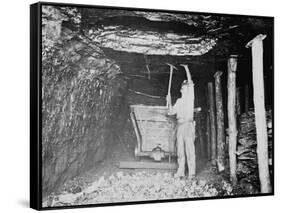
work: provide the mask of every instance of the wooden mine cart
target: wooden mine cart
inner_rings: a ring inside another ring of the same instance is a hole
[[[137,138],[137,145],[135,149],[135,157],[138,159],[143,156],[147,156],[152,158],[156,161],[161,161],[168,156],[169,161],[168,163],[150,162],[152,163],[137,161],[139,162],[134,161],[120,162],[119,168],[146,168],[169,169],[176,169],[177,167],[176,163],[171,163],[171,157],[176,155],[176,138],[175,129],[176,121],[174,116],[167,116],[168,112],[168,100],[166,106],[130,105],[130,114],[131,118]],[[170,69],[170,75],[168,89],[168,93],[167,97],[171,97],[170,93],[173,71],[173,69],[178,69],[169,63]],[[193,112],[199,112],[202,108],[198,108]]]
[[[129,106],[131,110],[130,114],[131,118],[133,124],[137,139],[137,145],[135,149],[135,156],[138,157],[144,156],[148,156],[152,158],[157,161],[162,161],[160,160],[168,156],[170,161],[171,157],[176,155],[175,136],[175,119],[172,117],[168,117],[167,114],[168,108],[165,106],[156,106],[134,105]]]

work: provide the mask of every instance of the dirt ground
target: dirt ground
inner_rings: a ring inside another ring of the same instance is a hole
[[[108,151],[105,159],[89,171],[64,184],[59,191],[52,194],[44,199],[43,205],[46,207],[102,203],[123,202],[150,200],[181,199],[184,198],[209,197],[231,195],[235,193],[233,188],[226,178],[224,174],[217,174],[208,161],[197,157],[197,174],[195,178],[191,180],[184,178],[179,179],[173,177],[175,170],[139,169],[120,169],[118,165],[120,161],[135,161],[134,152],[136,141],[133,130],[129,120],[125,131],[111,143],[111,147]],[[152,161],[152,159],[142,157],[141,161]],[[175,158],[171,161],[176,162]]]

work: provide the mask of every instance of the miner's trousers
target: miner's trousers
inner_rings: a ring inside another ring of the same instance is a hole
[[[180,176],[185,176],[185,164],[187,160],[188,170],[188,176],[191,177],[195,176],[196,170],[196,166],[195,147],[194,143],[195,139],[195,122],[193,121],[189,121],[184,123],[179,123],[177,126],[177,150],[178,164],[178,168],[177,175]]]

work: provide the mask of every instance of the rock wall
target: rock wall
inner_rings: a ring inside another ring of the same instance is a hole
[[[43,35],[43,48],[42,76],[42,175],[43,196],[54,190],[68,179],[72,178],[102,160],[106,151],[106,147],[109,142],[112,126],[117,123],[112,122],[113,116],[119,110],[120,102],[126,83],[119,74],[121,73],[120,68],[114,61],[105,57],[100,49],[93,45],[88,41],[81,37],[77,37],[76,33],[68,28],[64,28],[60,23],[52,23],[59,32],[59,36],[55,32],[56,40],[47,29]],[[53,40],[50,46],[47,40]]]
[[[260,184],[258,167],[257,152],[256,126],[255,123],[255,114],[253,109],[249,109],[248,113],[243,113],[239,119],[239,128],[237,150],[237,175],[240,185],[245,188],[246,193],[251,194],[258,193],[260,190]],[[268,143],[268,155],[269,159],[268,160],[271,182],[273,182],[273,166],[272,162],[273,156],[273,148],[272,125],[272,110],[268,109],[266,112],[267,127]]]

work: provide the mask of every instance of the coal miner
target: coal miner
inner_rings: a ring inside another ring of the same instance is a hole
[[[167,95],[167,99],[169,110],[168,115],[176,115],[177,121],[176,131],[177,145],[178,169],[174,177],[181,177],[185,176],[185,166],[187,161],[188,169],[188,177],[191,178],[195,177],[196,168],[195,149],[194,143],[195,139],[195,123],[193,118],[194,116],[194,85],[187,65],[180,65],[185,68],[187,75],[187,80],[184,80],[181,86],[181,98],[177,99],[177,100],[173,107],[170,99]]]

